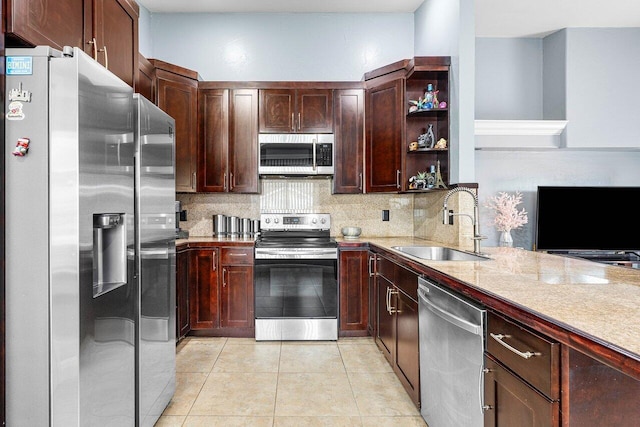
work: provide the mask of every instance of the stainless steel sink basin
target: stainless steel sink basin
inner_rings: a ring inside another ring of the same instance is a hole
[[[462,251],[447,247],[439,246],[393,246],[392,248],[408,255],[422,259],[438,261],[482,261],[490,259],[489,257],[479,255],[469,252]]]

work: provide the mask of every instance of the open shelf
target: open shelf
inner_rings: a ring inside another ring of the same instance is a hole
[[[425,109],[407,113],[407,117],[421,117],[431,115],[434,113],[443,112],[447,112],[448,108],[435,108],[431,109]]]
[[[437,148],[422,148],[424,149],[411,150],[407,150],[407,153],[435,152],[444,152],[448,151],[448,148],[443,149]]]

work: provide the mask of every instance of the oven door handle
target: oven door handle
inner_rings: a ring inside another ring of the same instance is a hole
[[[291,251],[280,249],[275,250],[265,249],[255,249],[255,259],[287,259],[285,258],[294,259],[337,259],[337,248],[330,248],[328,249],[317,249],[307,252],[292,250]]]

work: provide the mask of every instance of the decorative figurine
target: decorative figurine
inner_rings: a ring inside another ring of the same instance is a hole
[[[442,178],[440,170],[440,162],[438,159],[437,164],[436,173],[436,177],[434,187],[437,188],[441,188],[445,189],[447,188]]]
[[[434,146],[434,148],[439,149],[446,149],[447,147],[447,140],[443,138],[440,138]]]
[[[435,143],[435,135],[433,129],[433,125],[429,123],[428,128],[426,133],[426,137],[425,146],[428,148],[433,148]]]
[[[418,138],[418,147],[421,148],[428,148],[427,144],[427,140],[428,136],[427,133],[422,133]]]

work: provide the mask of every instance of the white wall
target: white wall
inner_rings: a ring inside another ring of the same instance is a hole
[[[153,40],[151,34],[151,15],[149,11],[144,7],[140,5],[139,10],[139,18],[138,22],[139,32],[139,38],[138,42],[139,46],[139,51],[144,57],[148,58],[152,58],[153,46]]]
[[[154,13],[150,15],[150,39],[154,42],[146,56],[159,59],[198,71],[204,80],[233,81],[360,81],[365,72],[414,55],[413,43],[414,25],[413,14],[405,13],[333,14],[275,13],[166,14]]]
[[[543,51],[541,38],[476,38],[475,85],[476,89],[475,118],[486,120],[539,120],[543,118]]]
[[[640,149],[612,149],[617,145],[602,134],[613,136],[623,128],[629,129],[640,125],[640,102],[639,57],[640,40],[636,41],[639,29],[569,29],[559,31],[544,38],[541,44],[529,39],[477,39],[476,112],[481,111],[481,119],[569,119],[568,129],[591,129],[591,133],[570,132],[565,137],[567,147],[584,145],[590,137],[600,135],[596,146],[578,149],[564,148],[543,151],[491,150],[476,150],[475,155],[476,174],[481,205],[490,197],[502,191],[512,192],[519,191],[525,195],[523,205],[529,214],[529,223],[523,228],[513,232],[516,245],[529,249],[533,248],[535,227],[536,191],[538,185],[640,186]],[[483,244],[493,246],[497,244],[498,234],[492,224],[492,213],[484,208],[480,210],[482,233],[490,236]],[[493,97],[493,85],[481,83],[488,80],[495,84],[515,85],[524,84],[523,75],[531,79],[526,89],[514,87],[504,92],[501,98]],[[530,103],[528,97],[536,93],[543,93],[543,99]],[[610,89],[602,92],[590,90],[599,86]],[[602,219],[594,217],[594,227],[599,226]],[[635,103],[624,99],[634,93]],[[537,78],[541,66],[543,71],[542,79]],[[538,116],[542,101],[542,117]],[[640,139],[640,129],[634,134]],[[505,105],[512,110],[511,114],[505,109]],[[514,148],[518,144],[514,136]],[[526,72],[533,67],[535,72]]]
[[[449,92],[450,108],[449,180],[453,183],[475,182],[474,147],[474,129],[475,79],[475,13],[474,0],[427,0],[415,11],[415,56],[451,56],[450,88]]]
[[[566,91],[567,147],[602,147],[603,144],[610,147],[640,147],[640,28],[606,28],[602,29],[586,28],[572,28],[565,30],[567,34]]]
[[[492,224],[493,218],[492,212],[483,207],[488,198],[502,191],[512,193],[516,191],[523,193],[523,204],[519,207],[524,207],[529,215],[529,222],[521,229],[512,231],[515,246],[532,249],[534,240],[537,187],[554,185],[567,186],[640,186],[640,151],[618,152],[565,150],[561,149],[546,151],[496,151],[480,150],[476,151],[476,170],[479,190],[481,233],[490,237],[481,244],[496,247],[499,235]],[[593,217],[593,227],[604,226],[608,219]],[[588,215],[588,212],[565,212],[564,215]],[[624,230],[612,230],[612,232],[624,232]]]

